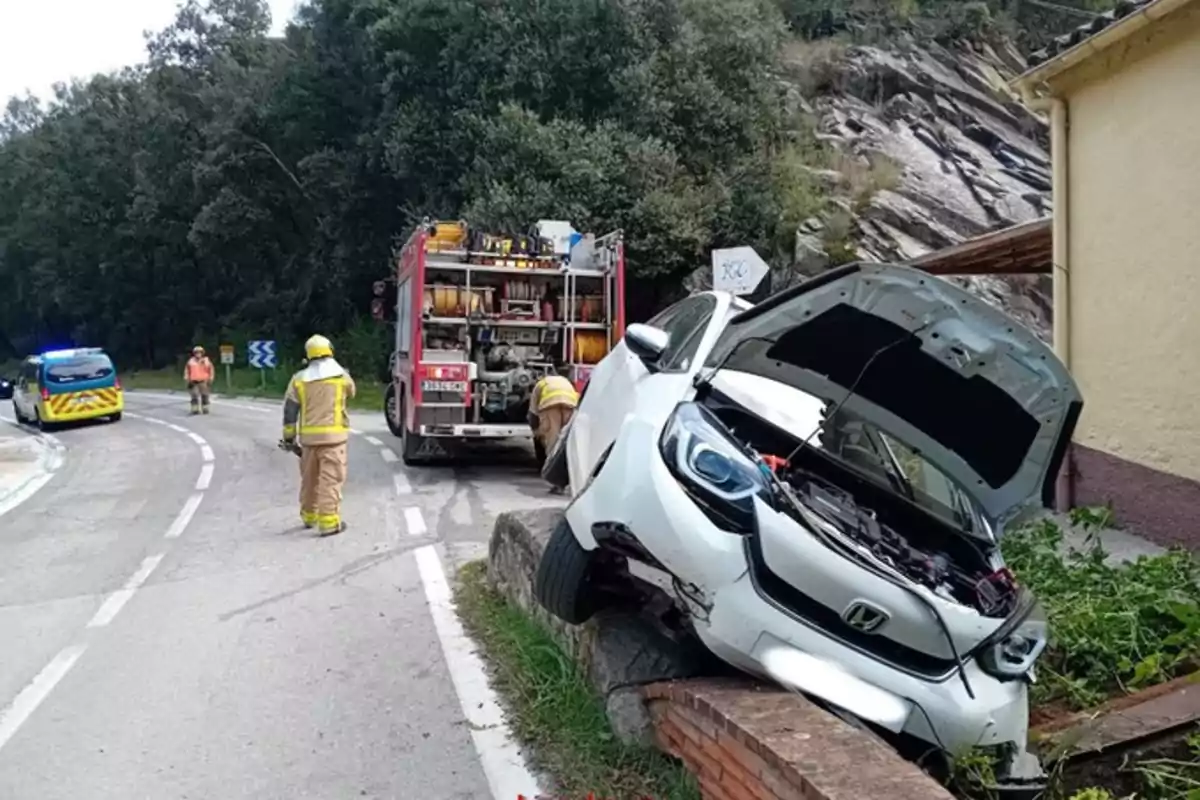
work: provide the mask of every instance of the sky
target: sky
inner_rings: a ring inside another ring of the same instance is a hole
[[[53,98],[52,84],[75,77],[86,78],[98,72],[108,72],[146,60],[143,31],[163,29],[173,21],[178,0],[0,0],[0,110],[10,97],[28,91],[43,99]],[[297,0],[269,0],[275,32],[281,32],[297,4]]]

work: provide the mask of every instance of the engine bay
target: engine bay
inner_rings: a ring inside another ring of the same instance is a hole
[[[781,509],[847,557],[869,566],[872,559],[944,600],[965,606],[988,618],[1005,618],[1015,607],[1020,595],[1014,577],[1002,563],[994,543],[960,530],[881,480],[870,477],[838,450],[841,430],[832,425],[813,441],[802,446],[800,440],[714,392],[703,403],[720,418],[738,440],[776,474],[782,488]],[[824,525],[811,525],[797,506],[818,518]]]
[[[986,617],[1004,617],[1009,613],[1016,598],[1015,584],[1006,569],[992,570],[983,552],[968,554],[960,548],[946,549],[928,545],[918,546],[879,518],[875,511],[860,505],[851,494],[831,482],[803,470],[789,469],[781,477],[791,500],[803,506],[834,527],[846,539],[864,548],[876,559],[886,564],[910,580],[945,600],[973,608]]]

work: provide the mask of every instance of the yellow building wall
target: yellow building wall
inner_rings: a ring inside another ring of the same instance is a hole
[[[1070,361],[1086,402],[1075,441],[1145,466],[1200,481],[1200,26],[1189,22],[1186,30],[1179,27],[1110,56],[1108,64],[1092,65],[1092,77],[1066,92],[1069,116],[1068,157],[1069,165]]]

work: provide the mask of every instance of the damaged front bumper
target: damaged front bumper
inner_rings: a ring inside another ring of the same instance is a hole
[[[912,674],[848,645],[778,607],[755,584],[747,548],[747,537],[718,529],[668,470],[657,447],[661,430],[635,418],[628,418],[603,469],[567,509],[566,517],[581,544],[589,550],[599,546],[592,533],[594,524],[617,526],[629,530],[664,568],[688,587],[680,596],[689,607],[697,635],[714,654],[742,670],[819,697],[885,729],[915,737],[954,755],[976,747],[1011,745],[1018,755],[1025,752],[1028,728],[1028,692],[1024,680],[1002,681],[983,671],[973,658],[963,664],[970,695],[956,668],[935,676]]]

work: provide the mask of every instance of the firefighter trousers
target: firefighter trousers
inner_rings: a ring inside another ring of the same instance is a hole
[[[538,423],[536,434],[538,440],[546,452],[550,450],[556,441],[562,429],[573,416],[574,409],[563,404],[542,409],[538,413]]]
[[[188,384],[192,412],[197,413],[203,410],[207,414],[210,404],[210,385],[205,381],[190,381]]]
[[[347,476],[348,444],[344,442],[338,444],[302,446],[300,463],[301,479],[300,496],[301,516],[304,523],[309,526],[316,525],[319,532],[328,533],[339,531],[342,522],[340,512],[343,488]]]

